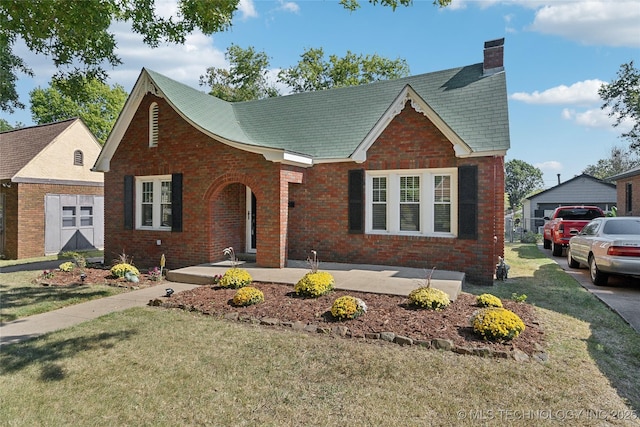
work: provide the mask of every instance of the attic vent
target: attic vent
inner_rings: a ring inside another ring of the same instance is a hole
[[[81,166],[83,165],[83,153],[81,150],[77,150],[75,151],[74,152],[74,165]]]
[[[155,102],[151,104],[149,112],[149,147],[157,147],[158,143],[158,118],[159,106]]]

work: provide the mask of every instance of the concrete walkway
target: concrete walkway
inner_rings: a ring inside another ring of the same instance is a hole
[[[228,262],[202,265],[168,271],[166,286],[155,286],[74,305],[53,311],[20,319],[0,325],[0,346],[14,343],[75,325],[109,313],[123,310],[134,307],[147,305],[150,300],[164,296],[166,287],[171,287],[176,293],[194,288],[203,284],[211,284],[214,276],[223,274],[230,267]],[[336,289],[407,296],[411,290],[425,285],[425,276],[431,272],[420,269],[385,266],[339,264],[335,263],[321,263],[320,270],[329,272],[335,277]],[[259,268],[252,264],[243,264],[241,267],[249,271],[254,281],[280,283],[293,285],[309,271],[308,265],[302,261],[289,261],[289,267],[281,269],[269,268]],[[460,294],[465,273],[435,270],[432,277],[431,285],[446,292],[453,301]]]

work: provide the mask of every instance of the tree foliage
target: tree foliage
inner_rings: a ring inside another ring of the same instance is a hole
[[[75,117],[80,117],[102,145],[105,141],[126,101],[127,93],[123,87],[117,84],[112,87],[96,79],[84,80],[80,91],[73,96],[67,95],[68,91],[65,86],[69,81],[58,79],[52,81],[46,90],[39,87],[30,92],[32,118],[36,124],[41,124],[64,120]]]
[[[56,77],[68,80],[67,90],[82,90],[84,80],[98,79],[102,81],[106,78],[105,66],[114,67],[122,63],[116,52],[115,34],[109,30],[112,23],[119,21],[130,21],[133,32],[143,35],[144,42],[151,47],[156,47],[160,42],[184,43],[186,36],[198,28],[206,35],[230,28],[233,11],[237,9],[239,0],[178,0],[178,16],[166,18],[158,15],[155,0],[104,0],[87,2],[83,1],[53,0],[25,1],[0,0],[0,89],[0,110],[11,111],[15,108],[24,108],[14,87],[19,73],[33,74],[27,65],[13,53],[13,47],[19,37],[33,53],[50,56],[58,71]]]
[[[599,95],[604,101],[601,109],[612,108],[608,116],[616,118],[614,126],[618,126],[625,119],[631,119],[634,123],[633,128],[628,132],[621,135],[631,141],[631,149],[640,151],[640,71],[634,67],[633,60],[626,64],[622,64],[617,74],[618,78],[610,83],[602,85],[599,90]]]
[[[370,3],[374,5],[378,4],[390,7],[394,10],[399,6],[410,6],[413,4],[413,0],[369,0],[369,4]],[[347,9],[353,11],[357,10],[360,6],[360,0],[340,0],[340,4],[341,4]],[[451,2],[451,0],[433,0],[433,4],[440,7],[444,7],[448,6]]]
[[[309,48],[301,56],[301,60],[293,67],[278,72],[277,82],[287,85],[295,93],[322,90],[331,88],[364,84],[380,80],[399,78],[409,74],[409,67],[404,59],[390,60],[378,55],[357,55],[349,52],[342,58],[332,54],[327,61],[322,48]],[[270,62],[265,52],[256,52],[253,46],[245,49],[233,44],[224,55],[230,64],[229,69],[211,67],[207,69],[206,75],[200,76],[200,84],[209,86],[211,95],[232,102],[266,98],[280,95],[278,89],[270,83],[268,78]]]
[[[348,50],[344,58],[336,55],[330,55],[328,61],[324,57],[324,52],[322,48],[310,48],[303,53],[299,62],[293,67],[281,70],[278,75],[278,81],[290,87],[294,93],[322,90],[337,87],[352,86],[370,83],[375,81],[393,79],[409,75],[409,67],[404,59],[391,60],[377,55],[357,55]]]
[[[46,0],[30,1],[0,0],[0,111],[13,112],[15,108],[24,108],[15,89],[19,74],[34,75],[23,59],[14,54],[13,49],[16,42],[21,38],[32,52],[50,57],[58,71],[54,78],[67,80],[66,90],[71,94],[82,90],[84,80],[97,79],[104,82],[107,76],[105,68],[118,66],[121,62],[117,54],[115,35],[110,29],[114,22],[129,22],[133,32],[143,36],[144,43],[153,48],[164,42],[183,44],[187,35],[198,29],[207,36],[230,28],[233,14],[238,8],[240,0],[178,0],[176,16],[164,17],[159,13],[155,0],[94,0],[90,1]],[[409,6],[413,4],[413,0],[369,0],[370,4],[390,7],[394,10],[399,6]],[[354,11],[360,7],[359,0],[341,0],[340,4],[348,10]],[[449,5],[452,0],[434,0],[433,4],[443,7]]]
[[[621,147],[612,147],[610,153],[610,157],[605,159],[601,159],[594,165],[588,165],[582,172],[606,181],[610,177],[617,174],[625,172],[639,165],[640,165],[640,156],[632,151],[632,150]]]
[[[9,122],[4,119],[0,118],[0,132],[4,132],[6,131],[13,130],[14,128]]]
[[[206,69],[206,74],[200,77],[200,85],[208,85],[211,89],[210,94],[230,102],[244,101],[278,96],[279,92],[268,80],[269,57],[263,52],[256,52],[253,46],[245,49],[233,44],[225,52],[225,57],[230,64],[229,69],[210,67]]]
[[[509,203],[511,210],[515,211],[525,197],[534,191],[544,187],[543,175],[541,170],[521,160],[514,159],[505,163],[505,191],[509,198]]]

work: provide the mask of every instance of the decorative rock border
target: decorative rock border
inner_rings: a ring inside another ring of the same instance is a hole
[[[291,329],[298,332],[317,333],[345,338],[356,338],[372,340],[379,340],[404,346],[416,346],[428,349],[443,350],[465,355],[471,355],[488,358],[512,359],[521,362],[533,361],[543,363],[549,360],[548,355],[540,345],[536,344],[535,354],[529,355],[518,349],[511,351],[494,350],[486,347],[475,348],[459,346],[449,339],[416,340],[405,336],[397,335],[393,332],[388,331],[377,333],[366,333],[362,336],[353,336],[349,328],[343,325],[325,326],[297,321],[282,321],[276,318],[268,317],[258,318],[251,316],[241,315],[237,312],[231,312],[220,317],[225,320],[267,326],[279,326]],[[175,308],[175,306],[166,304],[160,299],[149,300],[148,306],[159,306],[167,308]],[[190,307],[181,305],[176,308],[186,310]]]

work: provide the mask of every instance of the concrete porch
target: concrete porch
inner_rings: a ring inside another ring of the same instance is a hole
[[[426,285],[426,278],[430,271],[425,269],[378,265],[332,263],[324,262],[319,265],[319,270],[328,272],[332,274],[336,283],[335,289],[342,290],[406,296],[414,289]],[[310,270],[307,261],[289,260],[286,268],[262,268],[250,261],[240,261],[239,267],[247,270],[255,282],[268,282],[294,285]],[[205,285],[211,284],[214,276],[223,274],[231,265],[229,261],[204,264],[167,271],[167,279],[175,282]],[[454,271],[434,270],[431,280],[431,286],[447,293],[453,302],[460,294],[465,277],[464,273]]]

